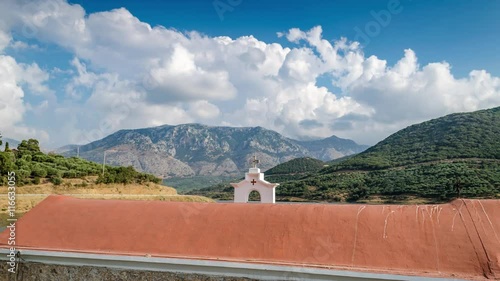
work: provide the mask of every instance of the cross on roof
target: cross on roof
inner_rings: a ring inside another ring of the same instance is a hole
[[[254,184],[258,182],[254,179],[251,181],[252,185],[256,185]]]
[[[261,163],[260,162],[260,159],[259,161],[255,155],[254,154],[254,158],[252,162],[253,164],[253,168],[257,168],[257,164]]]

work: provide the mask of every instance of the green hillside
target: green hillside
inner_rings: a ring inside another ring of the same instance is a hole
[[[402,200],[409,198],[420,198],[430,201],[446,201],[458,196],[467,197],[498,197],[500,193],[500,107],[468,113],[453,114],[408,127],[392,135],[366,151],[339,163],[332,165],[305,179],[283,183],[279,196],[297,196],[313,200],[340,201],[352,201],[367,200],[371,198],[381,198],[385,201]]]
[[[57,185],[62,183],[62,178],[82,178],[88,176],[98,176],[97,183],[145,183],[149,182],[160,183],[160,180],[152,175],[140,173],[136,171],[131,167],[116,167],[106,166],[104,177],[102,174],[102,165],[75,157],[69,158],[54,154],[46,154],[40,151],[38,140],[31,139],[22,141],[15,149],[10,148],[0,152],[0,185],[7,185],[7,172],[14,171],[16,175],[16,183],[19,187],[25,184],[39,184],[41,179],[48,178],[53,183]]]
[[[441,161],[447,159],[473,158],[490,159],[500,159],[500,107],[468,113],[453,114],[408,127],[394,134],[362,153],[343,162],[339,165],[331,167],[329,171],[341,169],[360,169],[373,170],[434,161]]]
[[[300,173],[314,172],[318,171],[324,167],[325,163],[320,160],[308,157],[302,158],[297,158],[278,165],[270,169],[265,172],[266,176],[283,174]]]
[[[273,182],[280,182],[299,179],[319,171],[320,170],[325,167],[326,163],[320,160],[308,157],[302,158],[297,158],[278,165],[270,169],[265,172],[266,180]]]
[[[392,135],[366,151],[337,163],[328,163],[329,166],[299,179],[284,179],[277,191],[277,200],[347,201],[390,202],[404,202],[410,200],[417,202],[438,202],[450,200],[459,196],[472,198],[476,197],[489,198],[500,197],[500,107],[468,113],[453,114],[408,127]],[[206,190],[204,194],[218,198],[228,197],[231,190],[226,187],[218,186],[217,188]]]

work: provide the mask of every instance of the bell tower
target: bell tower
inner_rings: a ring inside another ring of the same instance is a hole
[[[259,168],[257,166],[260,162],[255,155],[252,163],[253,165],[245,175],[245,179],[238,183],[230,183],[234,188],[234,203],[247,203],[249,198],[250,193],[253,191],[257,191],[260,195],[261,200],[260,203],[275,203],[275,188],[280,184],[271,183],[267,182],[264,178],[264,173],[261,173]]]

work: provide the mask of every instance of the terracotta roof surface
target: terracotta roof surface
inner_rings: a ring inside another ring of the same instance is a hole
[[[18,248],[58,251],[68,251],[166,257],[180,257],[196,259],[213,259],[244,262],[287,264],[303,266],[325,267],[358,271],[389,272],[413,275],[456,277],[475,279],[500,277],[500,200],[458,200],[442,205],[384,205],[278,204],[192,203],[149,201],[100,200],[78,199],[65,196],[50,196],[21,218],[17,223],[16,243]],[[0,246],[5,248],[8,234],[5,230],[0,236]]]

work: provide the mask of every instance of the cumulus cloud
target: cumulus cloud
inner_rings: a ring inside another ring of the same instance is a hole
[[[58,102],[36,106],[40,110],[55,105],[52,119],[63,120],[59,127],[70,136],[70,141],[82,143],[100,138],[119,129],[192,122],[209,123],[213,125],[252,126],[259,125],[298,138],[326,137],[335,134],[371,144],[406,125],[458,111],[468,111],[500,105],[500,80],[484,70],[474,70],[465,78],[454,78],[449,63],[441,62],[419,65],[416,53],[410,49],[402,50],[402,58],[393,66],[377,56],[365,57],[359,43],[343,38],[333,42],[324,39],[321,25],[305,30],[295,28],[276,34],[292,42],[291,48],[276,43],[264,42],[250,35],[237,38],[207,36],[194,31],[184,33],[167,27],[151,25],[140,20],[124,8],[87,14],[82,7],[62,0],[40,1],[26,1],[4,0],[0,5],[0,16],[5,16],[4,28],[0,27],[0,50],[11,43],[10,30],[15,30],[32,39],[61,46],[74,55],[70,69],[58,71],[72,76],[65,89],[65,95],[58,95]],[[35,64],[21,66],[20,77],[11,82],[12,95],[22,109],[24,103],[20,84],[25,83],[34,93],[51,92],[45,85],[48,79],[53,79]],[[23,121],[23,110],[13,113],[11,124]],[[329,82],[332,87],[319,86],[318,79]]]
[[[235,96],[236,90],[232,84],[228,81],[229,76],[226,71],[207,71],[196,65],[194,59],[194,55],[185,48],[179,45],[175,46],[171,56],[167,62],[163,61],[158,65],[152,68],[149,74],[150,88],[148,97],[149,101],[156,104],[161,103],[167,103],[171,101],[184,101],[202,99],[229,99]]]
[[[317,27],[307,32],[291,29],[287,37],[290,41],[295,42],[305,40],[319,53],[319,57],[323,60],[326,72],[331,74],[332,84],[341,89],[343,95],[353,98],[359,105],[364,107],[364,112],[368,114],[370,118],[360,118],[358,114],[349,113],[339,117],[331,123],[333,129],[341,130],[346,129],[352,137],[360,132],[370,132],[375,134],[379,139],[384,136],[410,124],[441,116],[450,113],[476,110],[500,105],[500,90],[498,77],[493,77],[484,70],[472,70],[467,78],[456,79],[451,72],[451,66],[445,62],[431,63],[420,67],[415,52],[410,49],[404,50],[404,55],[394,66],[388,66],[386,61],[373,56],[366,58],[356,42],[351,43],[341,40],[333,44],[321,38],[321,29]],[[344,55],[338,54],[341,49]]]
[[[40,79],[36,77],[33,73],[38,73],[39,69],[37,65],[31,65],[27,66],[18,64],[15,59],[9,56],[0,55],[0,87],[2,90],[0,97],[0,129],[6,137],[15,138],[24,138],[37,137],[43,140],[48,140],[48,134],[43,130],[30,128],[23,123],[23,118],[27,110],[27,104],[25,104],[25,93],[23,89],[20,85],[25,82],[33,88],[39,87],[43,88],[40,83]]]
[[[499,78],[493,77],[485,71],[472,71],[467,78],[458,79],[453,76],[450,65],[446,62],[436,63],[431,63],[422,67],[418,66],[416,54],[412,50],[408,49],[400,60],[392,67],[385,66],[385,62],[372,57],[370,63],[360,63],[361,71],[358,78],[343,85],[345,91],[362,104],[372,107],[375,111],[374,120],[386,123],[392,123],[396,120],[407,120],[411,122],[439,116],[452,112],[471,111],[500,104],[500,97]]]
[[[2,95],[0,95],[0,119],[4,128],[12,126],[21,121],[25,110],[23,102],[24,94],[23,89],[17,85],[20,80],[19,75],[22,71],[21,67],[16,62],[12,57],[6,56],[0,56],[0,83],[2,90]]]
[[[52,92],[45,83],[49,80],[49,74],[45,71],[41,69],[36,63],[33,63],[28,65],[24,65],[23,73],[22,76],[22,80],[27,83],[28,86],[31,91],[36,94],[42,94],[51,95]]]

